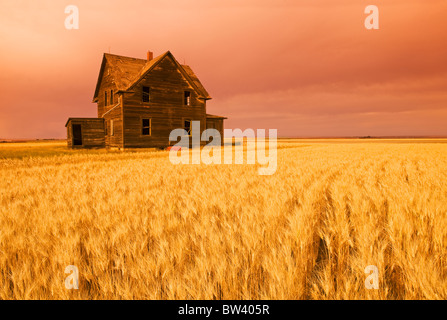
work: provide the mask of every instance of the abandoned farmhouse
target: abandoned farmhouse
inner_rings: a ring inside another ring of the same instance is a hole
[[[97,103],[97,118],[69,118],[66,123],[67,131],[67,143],[69,148],[102,148],[106,147],[121,148],[128,148],[151,147],[164,148],[177,143],[169,140],[169,135],[172,130],[183,127],[190,135],[191,129],[191,121],[200,121],[200,126],[202,133],[205,129],[212,128],[217,129],[223,138],[223,122],[225,117],[206,114],[206,102],[211,98],[193,71],[189,66],[180,64],[169,51],[153,59],[153,53],[149,51],[146,60],[104,53],[93,99],[93,103]]]

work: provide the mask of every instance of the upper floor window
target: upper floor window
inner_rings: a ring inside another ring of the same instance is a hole
[[[184,91],[184,105],[190,106],[191,94],[189,91]]]
[[[145,102],[149,102],[150,100],[150,88],[145,86],[143,86],[142,91],[142,101]]]
[[[114,98],[113,94],[113,90],[111,90],[110,95],[110,105],[113,105],[114,100],[112,99]]]
[[[107,92],[106,90],[105,92],[104,100],[105,102],[105,106],[107,106],[108,105]]]

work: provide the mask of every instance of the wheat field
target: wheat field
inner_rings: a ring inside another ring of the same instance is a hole
[[[147,150],[132,151],[68,150],[64,142],[6,143],[0,145],[0,299],[447,299],[447,140],[278,140],[277,172],[270,176],[257,175],[258,165],[172,165],[167,151]],[[79,289],[67,289],[65,267],[75,265],[79,271]],[[367,289],[365,268],[370,265],[378,266],[378,289]]]

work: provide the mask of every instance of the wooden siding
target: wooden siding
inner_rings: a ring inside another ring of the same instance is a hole
[[[103,73],[98,92],[97,111],[98,109],[98,118],[104,118],[105,132],[105,143],[107,147],[123,148],[123,140],[122,95],[117,93],[117,87],[114,78],[115,74],[112,66],[107,60],[104,67]],[[112,136],[111,134],[111,123],[112,119],[114,128]],[[111,101],[111,92],[113,89],[113,101]],[[105,96],[107,92],[107,105]]]
[[[99,89],[98,96],[97,106],[98,114],[98,118],[102,118],[104,114],[112,108],[118,101],[116,91],[117,93],[117,87],[116,87],[112,70],[112,67],[106,62],[103,75]],[[113,90],[113,104],[110,103],[111,90]],[[105,100],[105,95],[107,91],[107,106]]]
[[[148,74],[144,77],[132,88],[132,92],[124,94],[123,105],[124,147],[166,147],[170,145],[169,140],[169,135],[171,131],[177,128],[184,128],[184,120],[197,120],[201,122],[201,131],[205,130],[206,122],[206,113],[204,100],[198,98],[198,94],[185,78],[170,57],[167,56]],[[145,118],[151,119],[151,136],[142,136],[142,119]],[[150,102],[144,102],[142,100],[143,85],[150,88]],[[184,105],[184,92],[188,90],[191,94],[190,101],[190,105]],[[171,141],[171,145],[176,143]]]
[[[90,119],[69,119],[67,126],[67,146],[70,148],[104,148],[105,146],[104,123],[103,119],[97,119],[94,118]],[[73,125],[81,125],[82,141],[82,145],[73,145],[73,133],[72,131]]]
[[[105,132],[106,132],[105,140],[106,142],[106,146],[110,147],[123,148],[123,132],[124,134],[123,125],[123,114],[122,103],[119,103],[119,105],[109,109],[107,113],[103,116],[104,118],[106,128]],[[112,134],[111,125],[111,121],[113,121],[113,136]]]
[[[109,147],[125,148],[154,147],[163,148],[176,143],[175,141],[169,142],[169,136],[173,129],[184,129],[184,120],[200,121],[201,135],[206,128],[208,123],[220,131],[223,138],[223,118],[206,114],[206,100],[211,98],[190,67],[179,64],[169,51],[150,61],[139,59],[108,54],[104,54],[97,85],[95,89],[94,101],[97,105],[98,118],[103,118],[104,146]],[[150,135],[143,135],[143,119],[150,119]],[[143,87],[150,87],[150,98],[149,102],[143,102]],[[185,91],[190,92],[189,105],[184,105]],[[113,89],[113,101],[109,100]],[[113,120],[113,135],[110,127]],[[72,142],[72,136],[68,139]],[[208,143],[202,141],[202,145]]]

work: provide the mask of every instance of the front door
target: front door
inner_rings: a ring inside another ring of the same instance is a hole
[[[82,145],[82,136],[81,125],[79,124],[73,124],[72,127],[73,134],[72,136],[73,140],[73,144],[74,146],[78,145]]]

